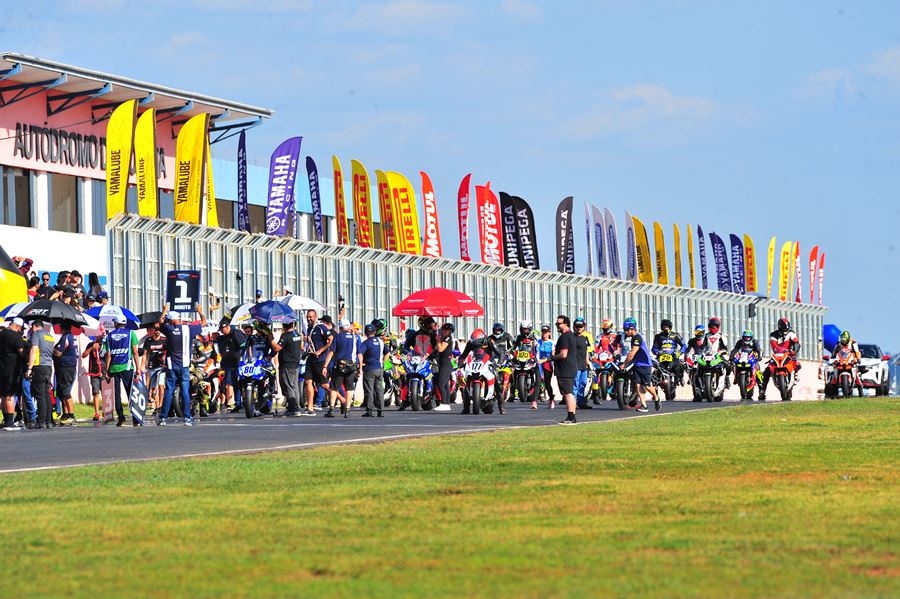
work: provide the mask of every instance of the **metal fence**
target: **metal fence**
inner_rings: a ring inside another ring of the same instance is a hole
[[[107,224],[112,298],[136,311],[159,310],[168,269],[200,269],[203,286],[215,289],[228,307],[250,300],[258,287],[269,298],[274,291],[289,286],[294,293],[314,298],[334,310],[339,295],[345,297],[349,318],[362,322],[389,315],[391,308],[413,291],[438,286],[460,290],[472,296],[485,307],[485,318],[458,319],[458,332],[463,336],[478,326],[488,328],[492,322],[502,322],[511,330],[521,318],[551,324],[558,314],[586,317],[590,330],[597,331],[601,318],[612,318],[619,327],[623,318],[634,315],[642,332],[650,336],[662,318],[670,318],[684,335],[712,315],[722,318],[724,332],[731,341],[748,327],[761,338],[771,331],[779,317],[788,316],[803,342],[801,359],[818,360],[822,356],[819,341],[827,308],[709,290],[635,283],[611,279],[528,270],[307,241],[248,234],[237,231],[121,214]],[[391,318],[392,329],[398,329],[399,319]]]

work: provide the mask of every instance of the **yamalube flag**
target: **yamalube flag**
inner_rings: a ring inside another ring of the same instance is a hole
[[[175,220],[199,225],[201,217],[201,201],[204,179],[204,162],[206,150],[207,132],[209,115],[204,113],[193,117],[184,124],[178,134],[176,145],[176,177],[174,193],[175,215]]]
[[[661,226],[658,222],[654,221],[654,240],[655,258],[657,277],[657,283],[663,285],[669,285],[666,252],[664,238],[664,234]]]
[[[681,248],[680,231],[676,222],[673,225],[674,260],[675,272],[675,285],[681,288],[683,281],[682,282]]]
[[[559,203],[556,214],[556,239],[557,261],[557,271],[569,274],[574,274],[575,269],[572,215],[573,197],[569,195]]]
[[[268,187],[268,196],[266,212],[266,235],[283,236],[287,234],[291,215],[295,211],[294,190],[302,137],[293,137],[284,141],[274,150],[270,160]]]
[[[138,211],[140,216],[155,218],[158,214],[158,193],[156,135],[156,109],[150,108],[139,116],[135,128],[134,144],[135,166],[135,171],[137,186]]]
[[[694,257],[692,232],[692,228],[690,224],[686,225],[688,256],[689,269],[690,287],[692,289],[696,288],[695,266]]]
[[[107,123],[106,142],[106,187],[107,219],[111,218],[117,214],[125,212],[126,204],[126,196],[132,152],[134,129],[137,104],[137,100],[127,100],[113,110]],[[180,180],[181,174],[180,167],[177,174]],[[177,203],[176,206],[176,219],[181,220],[177,218]],[[179,134],[179,147],[181,139]],[[202,162],[202,149],[200,156]]]
[[[635,238],[635,242],[636,258],[639,282],[644,283],[653,283],[654,279],[651,255],[646,228],[643,222],[636,217],[632,216]]]
[[[205,187],[204,191],[206,208],[204,224],[214,227],[218,227],[217,206],[214,185],[214,180],[212,166],[212,160],[209,140],[207,135],[205,142]]]

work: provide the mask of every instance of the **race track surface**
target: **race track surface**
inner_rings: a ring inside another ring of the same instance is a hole
[[[461,434],[519,427],[557,425],[565,416],[565,408],[531,410],[527,404],[512,404],[506,415],[461,415],[461,405],[455,405],[452,412],[399,412],[393,407],[386,410],[384,418],[362,418],[363,410],[355,407],[350,418],[325,419],[319,411],[315,417],[277,418],[270,416],[248,420],[241,414],[218,414],[198,420],[195,427],[186,427],[175,419],[170,419],[168,427],[157,427],[154,420],[143,427],[126,426],[118,428],[113,424],[97,425],[91,422],[48,430],[24,430],[20,432],[0,432],[1,473],[133,461],[223,455],[273,450],[299,449],[331,444],[373,442],[441,434]],[[654,415],[651,401],[649,414],[618,410],[614,402],[607,402],[590,410],[579,410],[577,416],[580,423],[614,420]],[[677,401],[664,403],[660,415],[738,405],[735,400],[716,404]]]

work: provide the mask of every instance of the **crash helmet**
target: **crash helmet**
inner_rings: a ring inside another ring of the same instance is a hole
[[[710,333],[714,334],[718,332],[721,326],[721,322],[719,318],[715,317],[711,317],[708,322],[707,327]]]
[[[610,332],[614,325],[613,321],[608,318],[604,318],[601,323],[601,330],[606,334]]]
[[[786,317],[782,317],[778,319],[777,327],[779,332],[786,332],[790,330],[791,326],[789,321]]]
[[[660,323],[660,328],[664,331],[671,331],[673,327],[673,322],[669,319],[663,319]]]
[[[379,336],[383,335],[387,329],[387,323],[385,319],[381,318],[377,318],[370,323],[375,327],[376,334]]]
[[[470,338],[470,341],[474,347],[479,348],[483,346],[485,341],[485,332],[482,328],[478,328],[473,331]]]
[[[505,331],[503,324],[498,322],[493,324],[492,329],[492,334],[496,337],[502,336]]]
[[[749,343],[753,341],[754,335],[752,331],[748,329],[747,329],[742,332],[742,341],[746,343]]]
[[[849,332],[849,331],[844,330],[840,335],[839,339],[840,343],[841,343],[845,345],[849,344],[851,340],[851,336]]]
[[[632,317],[627,317],[623,323],[623,331],[627,331],[630,329],[635,329],[636,331],[637,325],[636,320]]]
[[[430,316],[421,316],[418,320],[418,325],[421,330],[430,330],[431,326],[435,323],[435,319]]]
[[[533,330],[533,323],[529,320],[525,319],[519,322],[519,332],[524,335],[530,335]]]
[[[705,334],[705,329],[704,325],[698,323],[695,327],[694,332],[694,336],[697,338],[703,337]]]

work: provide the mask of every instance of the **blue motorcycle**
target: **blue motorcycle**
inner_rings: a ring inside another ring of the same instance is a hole
[[[272,397],[270,391],[270,381],[275,377],[275,370],[270,361],[261,356],[251,357],[245,354],[239,363],[238,376],[246,418],[250,418],[270,413],[272,408]]]
[[[735,381],[737,382],[742,400],[752,400],[753,397],[759,371],[758,361],[754,353],[743,349],[735,355],[733,360],[735,376]]]
[[[403,357],[402,362],[405,373],[405,382],[407,389],[407,395],[406,400],[414,411],[433,409],[433,377],[431,361],[424,356],[416,352],[410,352]]]

